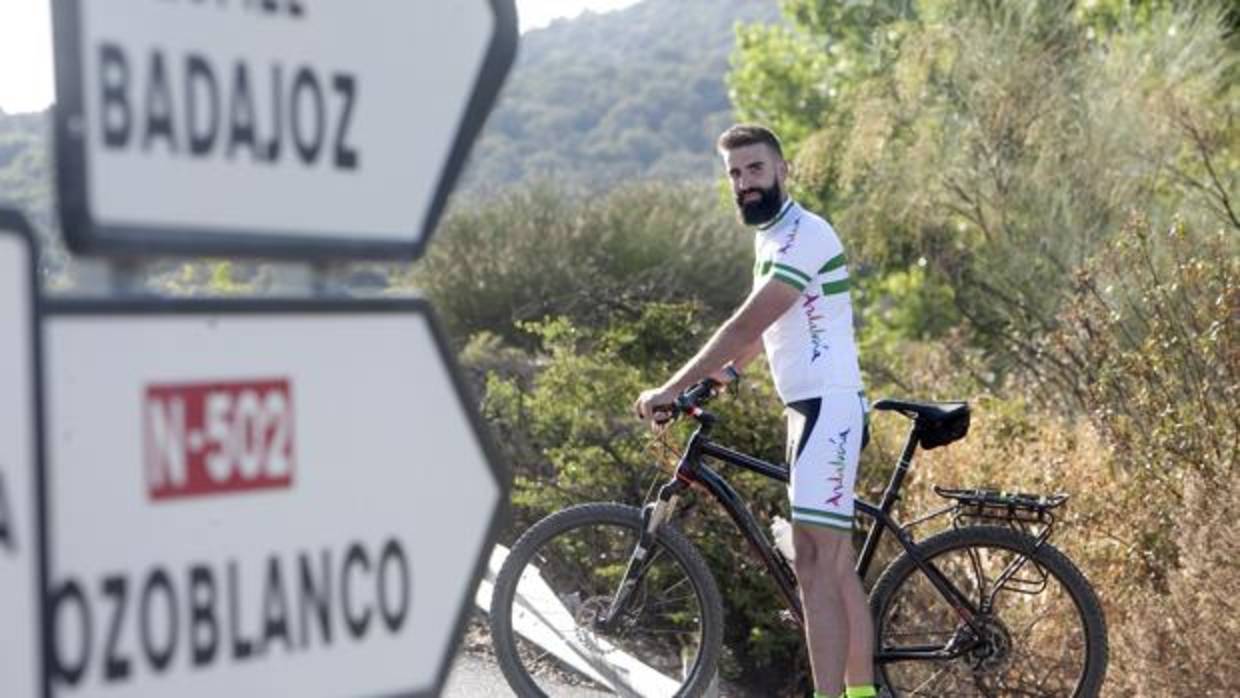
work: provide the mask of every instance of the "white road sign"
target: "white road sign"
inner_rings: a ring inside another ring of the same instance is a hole
[[[365,0],[56,0],[52,3],[56,57],[56,128],[61,217],[68,241],[74,251],[124,254],[170,252],[297,257],[414,257],[421,251],[516,53],[517,31],[513,0]]]
[[[496,531],[507,489],[427,307],[419,301],[191,302],[49,301],[44,316],[47,537],[51,646],[49,661],[51,696],[290,696],[437,695]]]
[[[13,213],[0,210],[0,620],[0,695],[19,697],[39,695],[40,684],[39,646],[41,642],[39,608],[39,531],[36,504],[36,448],[34,364],[35,312],[35,284],[31,235],[24,219]]]

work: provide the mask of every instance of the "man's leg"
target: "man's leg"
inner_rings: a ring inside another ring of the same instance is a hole
[[[849,640],[845,674],[847,686],[865,686],[873,684],[874,631],[873,622],[862,583],[855,570],[855,555],[850,540],[838,548],[836,575],[849,627]]]
[[[839,549],[851,545],[847,532],[799,524],[794,524],[795,565],[802,605],[804,610],[806,637],[816,690],[830,696],[838,696],[843,692],[846,659],[849,654],[849,617],[836,570]]]
[[[794,527],[795,564],[803,607],[805,611],[807,640],[816,689],[832,696],[841,694],[846,677],[848,686],[872,685],[873,627],[863,589],[854,569],[855,561],[849,532],[797,523]]]
[[[873,625],[860,580],[856,574],[852,544],[853,494],[864,426],[864,411],[854,392],[829,393],[821,399],[788,404],[789,462],[794,463],[790,480],[796,570],[806,621],[807,641],[817,690],[830,697],[842,693],[846,674],[849,687],[872,687]]]

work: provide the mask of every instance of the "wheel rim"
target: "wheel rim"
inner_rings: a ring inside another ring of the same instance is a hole
[[[606,632],[594,621],[609,608],[613,593],[622,578],[639,535],[635,527],[615,522],[590,522],[557,533],[540,545],[521,572],[517,595],[509,610],[518,663],[530,686],[546,696],[636,695],[673,695],[697,667],[701,657],[703,638],[703,597],[679,559],[667,547],[657,546],[651,554],[653,562],[633,596],[631,607]],[[519,631],[534,625],[541,642],[535,642]]]
[[[974,619],[980,633],[967,626],[921,573],[913,569],[879,612],[878,629],[882,650],[953,644],[964,652],[954,660],[893,662],[882,665],[879,670],[894,696],[1074,696],[1085,676],[1088,658],[1088,627],[1067,586],[1049,568],[1027,559],[1022,565],[1020,553],[996,544],[974,545],[941,551],[929,560],[981,611]]]

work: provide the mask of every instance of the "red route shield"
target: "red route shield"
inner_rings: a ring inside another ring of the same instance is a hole
[[[295,470],[294,411],[290,382],[285,377],[246,381],[149,384],[144,391],[142,408],[145,471],[148,495],[153,501],[291,487]]]

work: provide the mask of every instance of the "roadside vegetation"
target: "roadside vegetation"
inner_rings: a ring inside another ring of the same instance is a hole
[[[729,80],[737,114],[783,132],[794,161],[795,196],[833,221],[851,252],[863,366],[870,395],[971,401],[975,422],[967,441],[921,456],[900,513],[906,518],[935,506],[931,483],[1072,494],[1057,539],[1099,588],[1112,630],[1109,696],[1233,695],[1240,691],[1240,613],[1228,590],[1240,585],[1237,460],[1240,449],[1240,97],[1236,17],[1209,3],[902,1],[862,3],[786,0],[784,24],[740,26]],[[548,511],[583,500],[642,498],[659,472],[647,435],[628,413],[633,396],[685,358],[746,291],[750,241],[715,188],[629,185],[586,200],[545,185],[516,191],[448,218],[429,257],[397,283],[426,290],[456,334],[487,417],[515,473],[515,521],[509,537]],[[728,589],[727,678],[762,695],[803,692],[809,676],[799,637],[776,620],[777,599],[719,514],[701,505],[685,521]],[[721,402],[727,442],[766,458],[781,459],[782,428],[771,384],[759,367],[736,397]],[[876,496],[906,432],[903,419],[882,414],[863,462],[862,490]],[[765,515],[786,510],[781,488],[743,476],[738,478]]]
[[[918,457],[897,515],[906,520],[937,507],[931,484],[1071,494],[1055,538],[1094,584],[1107,610],[1111,649],[1107,696],[1240,696],[1240,521],[1240,166],[1240,10],[1226,0],[870,0],[782,0],[779,23],[738,25],[726,81],[733,116],[774,126],[794,164],[793,195],[832,221],[848,249],[862,362],[869,398],[968,399],[975,412],[968,439]],[[598,79],[581,60],[559,81],[514,83],[516,101],[498,111],[471,189],[456,194],[426,257],[411,267],[355,264],[340,281],[358,292],[428,295],[452,335],[498,446],[514,473],[514,520],[505,542],[552,509],[596,499],[638,502],[665,472],[629,407],[639,390],[662,381],[742,299],[749,285],[753,242],[716,182],[637,181],[638,176],[684,177],[701,166],[691,149],[706,148],[726,115],[702,63],[663,72],[653,50],[636,78]],[[809,673],[800,635],[778,622],[779,600],[723,516],[701,499],[684,520],[726,591],[725,679],[754,695],[805,695]],[[43,273],[50,287],[66,286],[73,264],[55,239],[45,117],[0,117],[0,199],[27,209],[44,235]],[[773,388],[759,361],[735,396],[715,402],[724,419],[720,439],[762,458],[782,460],[783,429]],[[175,294],[264,294],[273,286],[268,266],[215,261],[153,265],[151,285]],[[877,496],[907,431],[903,418],[882,413],[862,462],[862,496]],[[760,515],[787,514],[786,492],[761,478],[739,474],[736,480]],[[656,33],[681,0],[649,0],[630,10]],[[550,31],[530,62],[574,54],[576,44]],[[646,86],[660,107],[606,96],[631,79]],[[677,81],[691,77],[692,116],[665,113],[680,103]],[[570,133],[578,103],[592,115],[591,137]],[[670,60],[683,55],[675,36],[659,34]],[[555,109],[531,116],[522,108],[549,100]],[[688,6],[698,14],[724,5],[703,0]],[[603,15],[582,25],[606,37]],[[522,141],[526,130],[564,143]],[[519,181],[501,194],[481,183]],[[591,174],[574,168],[594,161],[609,167]]]

